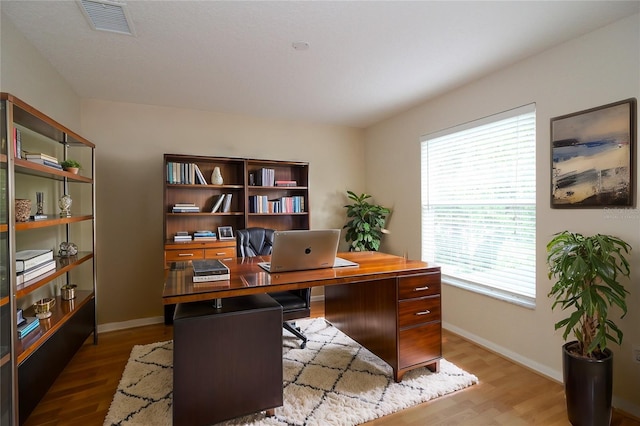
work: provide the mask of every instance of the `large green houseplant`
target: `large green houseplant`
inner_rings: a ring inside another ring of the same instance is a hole
[[[610,307],[617,306],[623,318],[627,311],[626,298],[628,292],[620,282],[620,278],[630,276],[630,266],[627,257],[631,249],[630,245],[618,237],[598,234],[590,236],[565,231],[554,235],[547,245],[547,262],[549,266],[549,278],[555,277],[556,281],[548,295],[553,300],[552,309],[558,306],[569,312],[568,316],[555,324],[555,329],[564,329],[563,336],[565,342],[572,333],[576,340],[563,345],[563,371],[569,420],[573,425],[609,424],[611,413],[613,354],[607,347],[609,342],[622,344],[623,332],[609,317]]]
[[[351,191],[347,191],[347,197],[354,202],[344,206],[347,210],[348,223],[342,228],[347,229],[345,239],[349,244],[349,251],[378,251],[380,246],[383,231],[387,216],[391,210],[380,205],[372,204],[367,201],[373,196],[365,193],[358,195]]]

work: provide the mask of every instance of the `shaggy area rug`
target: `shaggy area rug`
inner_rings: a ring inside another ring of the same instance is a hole
[[[308,338],[306,349],[299,349],[299,342],[285,331],[283,340],[284,406],[277,408],[275,417],[266,417],[263,412],[228,421],[224,425],[286,426],[299,425],[325,425],[348,426],[357,425],[452,392],[462,389],[478,382],[477,377],[462,370],[446,360],[441,360],[439,373],[433,373],[424,367],[406,373],[401,383],[394,383],[391,368],[377,357],[321,318],[296,321]],[[172,422],[172,341],[134,347],[103,425],[169,426]]]

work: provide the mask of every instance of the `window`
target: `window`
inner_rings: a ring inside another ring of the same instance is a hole
[[[535,105],[531,104],[433,134],[421,137],[422,191],[422,259],[441,265],[444,282],[529,307],[535,307],[535,228],[536,220],[535,189]]]

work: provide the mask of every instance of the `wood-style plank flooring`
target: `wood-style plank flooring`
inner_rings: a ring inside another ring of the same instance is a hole
[[[505,359],[445,330],[443,336],[443,354],[445,358],[479,377],[479,383],[466,389],[367,423],[368,426],[501,425],[517,426],[524,425],[564,426],[568,425],[562,385]],[[99,334],[99,345],[93,345],[93,337],[89,338],[74,357],[27,420],[24,426],[51,425],[102,425],[130,353],[133,346],[172,339],[173,328],[159,324],[121,331]],[[639,426],[640,421],[615,412],[612,426]],[[323,304],[313,302],[312,317],[324,316]]]

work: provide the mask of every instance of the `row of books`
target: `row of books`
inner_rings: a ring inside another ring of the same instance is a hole
[[[303,196],[287,196],[269,200],[268,197],[264,195],[253,195],[249,197],[249,213],[301,213],[305,211],[304,198]]]
[[[261,168],[255,171],[255,184],[258,186],[275,186],[275,170],[271,168]]]
[[[222,212],[226,213],[230,211],[231,204],[233,193],[228,193],[226,194],[221,194],[214,200],[212,208],[211,213]]]
[[[201,260],[192,260],[193,274],[193,282],[197,283],[228,280],[230,279],[230,273],[227,266],[219,260],[215,259],[205,259]]]
[[[19,285],[36,278],[51,271],[56,269],[56,262],[53,256],[53,251],[45,249],[43,250],[24,250],[16,252],[16,261],[17,283]]]
[[[207,182],[205,178],[197,164],[191,163],[167,162],[166,168],[167,183],[172,184],[196,184],[207,185]]]

